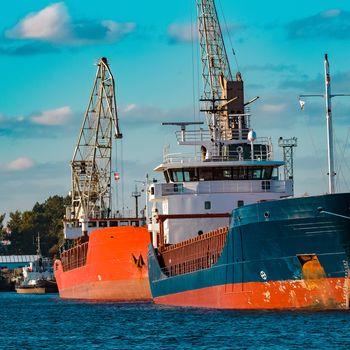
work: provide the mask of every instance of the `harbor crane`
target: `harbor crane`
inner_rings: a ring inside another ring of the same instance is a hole
[[[81,224],[83,234],[87,233],[87,225],[89,218],[109,218],[111,211],[111,162],[113,137],[117,139],[121,139],[122,135],[119,128],[115,92],[115,82],[108,63],[107,59],[103,57],[98,62],[96,75],[83,122],[75,148],[71,164],[72,184],[70,218],[72,220],[79,220]]]

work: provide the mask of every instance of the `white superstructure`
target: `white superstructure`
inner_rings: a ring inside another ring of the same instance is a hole
[[[165,182],[151,184],[149,188],[149,199],[152,204],[152,222],[150,226],[154,244],[163,229],[164,244],[173,244],[214,229],[229,224],[229,215],[234,208],[244,205],[262,201],[275,200],[293,195],[293,179],[279,179],[278,169],[285,162],[272,160],[272,144],[266,139],[256,140],[252,148],[249,141],[241,139],[240,142],[227,142],[226,151],[221,157],[209,157],[210,152],[204,150],[208,145],[207,141],[198,147],[202,149],[203,154],[191,156],[187,154],[165,154],[163,163],[158,166],[155,171],[164,173]],[[162,230],[160,226],[159,216],[161,215],[164,223]],[[181,132],[186,136],[186,129]],[[173,218],[166,216],[179,216]],[[193,135],[193,130],[188,134]],[[181,142],[186,145],[186,140]],[[192,140],[187,144],[193,144]],[[229,214],[225,217],[221,217],[225,214]]]
[[[160,247],[166,244],[173,244],[220,227],[229,225],[230,213],[237,207],[261,201],[275,200],[293,195],[293,179],[280,179],[278,169],[284,162],[273,160],[273,150],[271,141],[267,138],[259,139],[250,125],[250,117],[248,105],[254,102],[258,97],[245,101],[243,80],[240,72],[232,75],[224,43],[214,0],[197,0],[199,41],[201,53],[203,92],[201,112],[205,112],[208,129],[187,129],[192,124],[197,125],[202,123],[192,123],[180,122],[167,124],[180,126],[180,130],[176,134],[179,145],[195,146],[198,154],[165,154],[163,163],[154,170],[164,174],[165,183],[151,183],[148,193],[152,211],[149,229],[152,233],[154,247]]]

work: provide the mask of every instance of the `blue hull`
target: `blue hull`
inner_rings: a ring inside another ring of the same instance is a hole
[[[299,298],[309,298],[309,294],[315,294],[317,299],[317,290],[329,289],[327,298],[333,300],[334,304],[345,304],[348,298],[347,286],[350,254],[350,193],[286,199],[253,204],[236,209],[232,212],[230,228],[219,260],[209,268],[175,276],[163,274],[158,252],[150,246],[148,260],[151,291],[155,301],[160,303],[193,306],[220,307],[246,308],[251,307],[255,291],[264,291],[281,298],[280,292],[285,293],[282,289],[291,288],[297,290],[305,287],[305,273],[302,260],[306,257],[313,257],[319,264],[323,272],[322,278],[309,276],[308,279],[315,283],[311,285],[308,280],[304,293],[298,294],[296,305],[288,302],[284,307],[307,307]],[[239,293],[253,293],[243,300]],[[233,292],[228,303],[228,296],[220,295],[229,291]],[[256,300],[254,308],[265,307]],[[315,286],[316,280],[322,280],[323,286]],[[210,294],[204,302],[206,290]],[[199,300],[196,304],[196,292]],[[297,287],[291,285],[297,283]]]

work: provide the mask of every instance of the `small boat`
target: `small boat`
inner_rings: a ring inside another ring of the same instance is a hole
[[[16,287],[16,292],[19,294],[36,294],[55,293],[58,291],[57,286],[54,275],[52,263],[51,259],[45,258],[41,255],[40,244],[40,237],[38,234],[37,244],[38,242],[38,247],[37,251],[38,259],[33,262],[31,262],[26,266],[22,268],[23,279],[19,283]]]

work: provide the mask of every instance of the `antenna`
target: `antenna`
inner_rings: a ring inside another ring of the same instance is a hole
[[[138,191],[137,185],[135,185],[135,190],[136,191],[132,192],[132,197],[136,198],[135,199],[135,210],[136,218],[138,218],[138,198],[141,196],[141,192]]]

